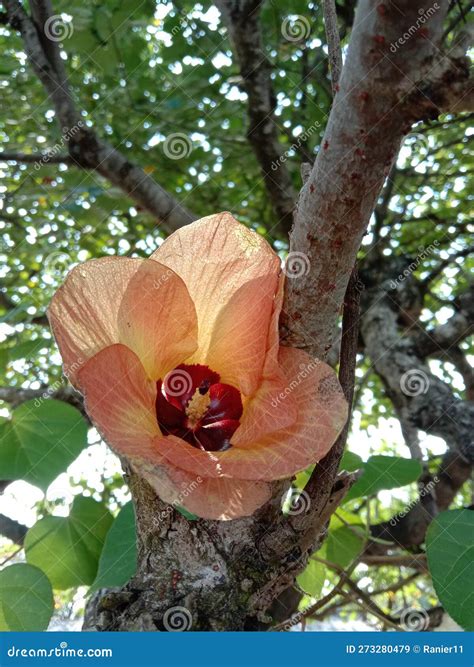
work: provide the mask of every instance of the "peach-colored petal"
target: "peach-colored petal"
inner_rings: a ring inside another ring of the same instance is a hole
[[[126,345],[138,355],[150,378],[156,380],[162,377],[194,352],[197,346],[197,319],[194,305],[182,280],[169,268],[156,261],[144,260],[138,270],[130,280],[123,295],[118,314],[119,341]]]
[[[288,380],[288,396],[293,395],[297,403],[298,415],[294,424],[274,433],[249,448],[235,447],[222,453],[220,463],[223,470],[234,476],[249,479],[269,480],[286,478],[322,459],[332,446],[347,420],[347,404],[334,371],[327,364],[312,358],[302,350],[280,347],[279,359]],[[280,409],[285,410],[286,395],[280,400]]]
[[[172,445],[169,438],[156,439],[157,447],[162,455],[175,466],[206,477],[234,477],[239,479],[258,480],[282,479],[290,476],[321,459],[331,448],[347,420],[347,405],[333,369],[324,363],[313,359],[304,351],[281,347],[279,355],[280,363],[288,381],[287,388],[296,400],[298,413],[295,423],[259,440],[251,446],[237,446],[223,452],[202,452],[181,441],[181,446]],[[280,409],[285,410],[285,397],[280,400]]]
[[[55,338],[59,347],[64,364],[65,373],[73,384],[77,385],[77,374],[82,365],[100,350],[119,341],[117,318],[121,300],[130,280],[143,262],[139,259],[109,257],[91,260],[74,268],[68,275],[64,284],[55,293],[48,310],[48,315]]]
[[[282,372],[278,372],[272,377],[264,378],[256,393],[247,400],[239,426],[232,438],[232,445],[240,447],[252,447],[264,437],[275,431],[291,426],[297,418],[298,408],[295,398],[287,389],[288,382]],[[284,397],[284,406],[281,405]]]
[[[265,360],[270,320],[273,308],[276,283],[275,273],[248,281],[236,291],[217,315],[206,359],[207,366],[218,369],[222,381],[237,387],[245,395],[250,395],[257,389],[261,381]]]
[[[181,361],[195,349],[197,332],[195,310],[182,280],[168,268],[150,260],[118,257],[110,257],[89,261],[74,268],[69,274],[64,284],[56,293],[49,308],[49,319],[64,362],[65,372],[72,383],[77,386],[78,372],[84,363],[102,349],[119,342],[125,343],[141,355],[149,373],[155,380],[158,367],[163,366],[165,372]]]
[[[116,344],[105,348],[85,363],[79,371],[79,381],[85,396],[85,406],[89,416],[109,446],[122,456],[129,458],[140,456],[159,462],[161,458],[153,443],[154,438],[160,433],[155,414],[156,384],[149,379],[137,355],[122,344]]]
[[[179,230],[170,236],[151,257],[174,270],[185,282],[197,310],[199,333],[199,348],[189,361],[193,363],[208,363],[208,358],[215,360],[217,350],[220,360],[228,358],[232,374],[239,368],[239,386],[245,387],[246,392],[255,390],[257,372],[253,367],[258,355],[257,367],[263,363],[264,349],[261,344],[262,333],[268,331],[272,298],[277,288],[280,260],[265,240],[259,235],[240,224],[228,213],[221,213],[200,220]],[[240,329],[237,342],[242,343],[244,333],[255,335],[255,340],[244,348],[240,357],[234,338],[238,325]],[[255,290],[241,288],[251,281]],[[218,323],[224,335],[219,334]],[[214,368],[220,373],[224,369]]]
[[[253,514],[257,509],[271,498],[271,485],[264,482],[259,482],[229,479],[208,479],[168,466],[151,466],[146,461],[134,460],[133,465],[136,472],[144,477],[149,482],[161,499],[173,505],[178,505],[204,519],[228,520]]]
[[[279,323],[284,297],[284,290],[286,277],[284,273],[280,273],[277,289],[274,300],[273,310],[269,327],[267,349],[264,372],[267,375],[271,375],[278,366],[278,357],[280,346],[280,332]]]

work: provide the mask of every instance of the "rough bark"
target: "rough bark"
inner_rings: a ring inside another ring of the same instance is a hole
[[[420,481],[420,498],[407,511],[371,528],[373,538],[381,538],[403,548],[419,547],[423,542],[430,522],[438,512],[447,509],[465,482],[470,478],[474,461],[474,405],[456,398],[449,386],[431,373],[426,358],[441,349],[445,353],[449,343],[454,345],[467,336],[472,329],[474,318],[472,310],[472,292],[468,291],[457,298],[459,309],[450,321],[440,327],[442,334],[436,329],[425,331],[414,314],[421,312],[425,286],[411,274],[398,282],[397,277],[402,275],[408,260],[392,257],[377,261],[376,265],[368,265],[362,274],[366,284],[361,321],[361,331],[365,349],[393,404],[402,424],[416,433],[420,430],[444,438],[448,447],[436,475],[432,476],[425,471]],[[370,544],[369,553],[380,553],[387,550],[386,545]]]
[[[379,271],[365,273],[366,291],[363,303],[365,309],[361,319],[361,331],[366,351],[369,355],[376,371],[381,378],[399,416],[415,428],[443,438],[450,449],[458,453],[468,461],[474,462],[474,443],[473,439],[474,409],[472,403],[457,399],[448,385],[433,374],[418,350],[419,334],[410,335],[409,331],[400,336],[399,322],[415,327],[417,320],[413,315],[421,309],[422,289],[412,274],[400,282],[395,282],[406,267],[406,260],[391,258],[379,264]]]

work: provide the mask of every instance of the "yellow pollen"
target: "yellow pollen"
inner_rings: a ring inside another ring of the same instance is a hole
[[[187,416],[190,428],[193,428],[202,418],[208,409],[210,404],[209,394],[207,393],[203,395],[197,389],[188,404],[185,411]]]

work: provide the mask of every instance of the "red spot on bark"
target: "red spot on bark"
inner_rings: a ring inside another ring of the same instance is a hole
[[[385,37],[382,35],[375,35],[374,34],[373,39],[377,44],[385,44]]]
[[[420,27],[420,29],[418,31],[416,36],[425,39],[427,39],[429,34],[429,31],[427,27]]]
[[[360,99],[365,102],[366,101],[369,99],[369,93],[366,91],[364,91],[359,94],[359,99]]]
[[[343,245],[343,240],[340,238],[338,238],[333,241],[333,247],[336,249],[340,249]]]
[[[314,185],[312,184],[310,184],[310,193],[313,193],[315,189]]]
[[[301,313],[297,312],[296,311],[293,315],[293,320],[300,320],[302,317]]]
[[[355,154],[360,157],[364,160],[366,159],[366,156],[364,152],[361,148],[356,148],[355,150]]]
[[[323,150],[327,150],[329,146],[329,143],[326,139],[323,145]]]
[[[335,89],[336,92],[339,92],[340,88],[339,84],[336,84]]]
[[[377,11],[380,16],[386,16],[387,12],[387,9],[385,5],[383,4],[379,4],[377,7]]]
[[[360,174],[354,173],[353,174],[352,173],[350,177],[351,179],[352,180],[359,180],[361,178]]]

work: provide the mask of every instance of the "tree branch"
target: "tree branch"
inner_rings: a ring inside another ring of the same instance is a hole
[[[20,32],[29,62],[43,85],[54,105],[63,140],[67,144],[71,160],[82,168],[94,170],[126,193],[136,202],[160,221],[165,222],[168,228],[172,231],[195,220],[196,216],[184,207],[139,167],[130,162],[122,153],[97,137],[93,130],[86,126],[82,115],[76,108],[69,87],[63,63],[60,57],[57,43],[47,38],[44,27],[46,20],[51,17],[49,0],[36,0],[32,3],[33,19],[29,17],[17,0],[6,0],[5,4],[11,27]]]
[[[275,117],[276,98],[270,76],[271,66],[265,53],[260,20],[260,12],[263,0],[216,0],[216,4],[226,26],[235,51],[245,90],[248,96],[248,106],[249,126],[247,135],[261,168],[265,185],[277,219],[275,226],[287,236],[291,226],[293,210],[296,194],[284,159],[284,150],[279,141],[279,130]]]
[[[28,530],[28,527],[0,513],[0,534],[13,542],[18,545],[23,545],[24,539],[26,534]]]
[[[334,97],[337,93],[339,80],[342,69],[342,55],[340,45],[340,40],[338,28],[335,0],[323,0],[323,8],[325,28],[328,46],[332,88]]]
[[[24,163],[28,164],[32,163],[42,166],[49,164],[61,164],[74,165],[75,163],[69,155],[60,154],[56,154],[52,151],[47,151],[29,154],[27,153],[2,151],[0,154],[0,161],[8,161]]]
[[[455,99],[459,100],[469,75],[465,59],[440,56],[437,47],[440,42],[447,5],[446,1],[425,23],[423,29],[430,39],[422,39],[416,35],[393,51],[390,46],[399,44],[400,37],[415,24],[423,7],[421,0],[400,0],[396,3],[382,4],[382,11],[374,11],[371,0],[361,0],[358,5],[347,56],[322,144],[309,179],[303,187],[295,212],[295,223],[291,235],[290,251],[305,254],[311,270],[288,282],[284,310],[285,344],[302,348],[318,357],[325,358],[335,340],[340,307],[354,261],[381,188],[404,136],[415,121],[435,117]],[[314,308],[314,294],[319,300]]]

